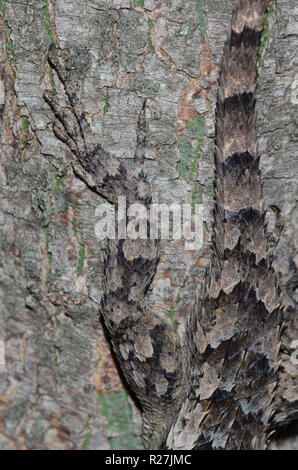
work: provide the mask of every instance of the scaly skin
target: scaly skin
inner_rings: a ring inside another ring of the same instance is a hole
[[[269,0],[241,0],[234,13],[231,33],[224,52],[219,83],[217,110],[215,172],[215,201],[212,256],[202,295],[186,325],[186,339],[182,341],[169,321],[151,313],[144,303],[144,295],[155,273],[159,252],[159,240],[111,240],[107,251],[104,287],[100,310],[118,361],[128,384],[142,405],[144,416],[144,443],[147,448],[192,449],[263,449],[266,445],[266,431],[275,410],[274,395],[278,378],[278,354],[282,312],[277,280],[272,265],[271,255],[265,230],[262,191],[255,133],[255,101],[257,53]],[[146,135],[145,102],[139,117],[137,149],[133,168],[105,152],[96,138],[92,133],[60,60],[51,47],[48,58],[64,87],[76,119],[75,123],[67,113],[62,111],[56,98],[48,91],[43,96],[57,117],[53,129],[57,137],[66,143],[75,156],[74,171],[86,184],[117,207],[118,196],[126,196],[128,204],[141,203],[148,209],[151,202],[151,190],[143,169],[143,150]]]
[[[259,0],[241,0],[234,13],[231,33],[224,52],[220,77],[217,106],[215,173],[215,200],[212,257],[202,297],[187,326],[189,350],[189,367],[192,372],[192,390],[166,443],[170,448],[219,449],[265,449],[265,432],[274,411],[272,399],[276,387],[281,313],[278,283],[271,262],[264,222],[262,191],[255,133],[255,101],[257,54],[264,21],[269,1]]]

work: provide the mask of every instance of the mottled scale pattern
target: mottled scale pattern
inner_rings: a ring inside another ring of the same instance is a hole
[[[233,16],[231,33],[224,50],[220,77],[217,106],[215,172],[215,205],[211,263],[202,296],[187,326],[188,361],[192,374],[192,389],[167,440],[168,447],[179,449],[263,449],[265,445],[266,430],[274,413],[274,393],[277,383],[279,340],[281,317],[280,297],[277,280],[272,265],[265,228],[262,192],[256,141],[255,116],[255,100],[257,55],[263,25],[269,2],[262,0],[241,0],[238,5]]]
[[[105,284],[105,293],[102,300],[102,314],[111,339],[114,350],[127,382],[141,403],[144,412],[143,419],[145,446],[152,448],[159,448],[166,435],[169,425],[173,420],[185,393],[185,387],[184,350],[179,337],[170,322],[151,313],[144,303],[144,294],[153,275],[158,261],[158,242],[154,240],[139,240],[138,242],[127,239],[117,243],[110,242],[107,256]]]
[[[144,300],[145,293],[155,273],[159,257],[159,240],[111,239],[106,252],[104,290],[100,307],[101,314],[114,351],[128,385],[141,404],[143,411],[143,435],[145,447],[152,449],[263,449],[266,445],[266,435],[275,412],[275,395],[279,368],[278,357],[282,316],[278,283],[273,267],[266,232],[255,125],[255,102],[257,53],[269,0],[240,0],[233,15],[231,32],[224,51],[218,89],[216,126],[215,181],[215,203],[211,261],[201,295],[197,295],[195,308],[187,322],[185,339],[181,340],[170,321],[150,311]],[[57,138],[66,143],[75,157],[73,167],[76,174],[92,189],[117,207],[118,196],[126,196],[127,204],[142,203],[148,209],[152,199],[151,190],[143,168],[146,133],[145,100],[139,116],[137,145],[133,167],[107,153],[93,134],[55,48],[51,47],[47,58],[63,85],[72,110],[64,111],[53,93],[46,91],[44,97],[57,118],[52,128]]]
[[[142,405],[143,413],[144,443],[146,447],[159,448],[166,436],[169,427],[175,418],[186,392],[186,381],[184,347],[170,320],[151,313],[144,303],[144,295],[156,270],[159,254],[159,240],[150,240],[148,226],[148,240],[117,239],[109,242],[105,264],[104,293],[101,300],[100,311],[117,358],[128,385]],[[145,100],[138,121],[138,137],[133,167],[107,153],[101,146],[92,132],[82,109],[55,48],[51,45],[48,55],[48,61],[55,70],[64,87],[72,108],[75,119],[62,110],[54,94],[48,90],[44,94],[44,98],[51,107],[57,119],[53,126],[53,131],[60,140],[66,143],[77,158],[73,165],[75,173],[92,189],[118,208],[118,197],[125,197],[127,206],[139,202],[148,209],[152,199],[150,186],[143,169],[144,155],[143,151],[146,135]]]

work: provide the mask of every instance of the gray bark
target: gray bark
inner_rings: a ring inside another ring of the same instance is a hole
[[[152,310],[175,318],[183,331],[183,320],[193,307],[196,288],[202,282],[209,255],[209,242],[212,220],[214,121],[218,70],[235,0],[164,0],[160,2],[149,0],[26,0],[22,3],[2,0],[0,61],[1,159],[0,173],[2,193],[1,208],[1,301],[0,338],[4,339],[6,364],[0,368],[0,449],[140,449],[140,412],[124,390],[99,318],[98,305],[102,293],[103,257],[105,243],[100,244],[95,234],[96,208],[103,200],[73,175],[70,151],[52,133],[53,114],[42,96],[45,89],[54,89],[67,108],[64,90],[46,61],[48,45],[54,42],[59,47],[93,130],[100,136],[103,147],[118,157],[132,158],[135,152],[137,121],[143,102],[147,97],[147,117],[146,165],[156,202],[204,202],[204,247],[196,253],[185,251],[183,242],[172,241],[163,243],[161,258],[147,298]],[[280,207],[285,223],[277,249],[276,266],[281,275],[285,306],[295,308],[297,297],[294,268],[297,263],[297,165],[295,115],[298,81],[295,65],[297,24],[294,0],[274,1],[274,11],[269,20],[269,37],[261,60],[260,79],[257,98],[259,141],[266,204]],[[297,368],[290,360],[290,345],[297,335],[297,315],[288,312],[290,320],[285,330],[282,357],[285,372],[281,377],[281,395],[286,392]],[[298,440],[296,436],[272,443],[273,447],[298,448]],[[275,224],[269,216],[269,228]]]

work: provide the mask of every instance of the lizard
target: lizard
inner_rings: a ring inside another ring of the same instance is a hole
[[[239,0],[233,15],[231,31],[224,50],[219,80],[216,119],[216,140],[214,198],[215,202],[211,261],[206,273],[204,287],[197,297],[196,306],[186,323],[185,337],[181,338],[169,320],[152,312],[145,302],[144,297],[154,275],[159,257],[160,241],[150,238],[147,225],[147,239],[110,239],[105,264],[104,293],[101,300],[100,311],[116,356],[128,386],[140,402],[143,412],[143,438],[146,449],[264,449],[275,410],[275,395],[278,379],[278,359],[282,321],[281,299],[277,276],[273,268],[265,221],[256,137],[255,104],[257,53],[270,0]],[[75,158],[73,165],[74,172],[93,190],[117,208],[118,196],[125,196],[129,204],[141,203],[148,209],[152,201],[152,193],[144,168],[144,148],[146,139],[145,100],[138,121],[138,138],[133,167],[105,151],[92,131],[77,96],[68,80],[65,68],[53,44],[48,50],[48,60],[63,85],[71,106],[71,112],[62,110],[57,98],[51,91],[45,91],[44,98],[56,116],[53,126],[55,136],[68,146]]]

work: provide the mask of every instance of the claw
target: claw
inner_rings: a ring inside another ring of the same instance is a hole
[[[77,147],[73,140],[72,140],[64,129],[61,125],[60,126],[56,120],[53,124],[53,131],[56,137],[67,145],[73,154],[80,158],[79,152]]]
[[[66,71],[64,67],[60,61],[56,52],[55,46],[52,43],[48,51],[48,60],[51,66],[53,67],[57,74],[59,79],[63,85],[66,93],[72,106],[73,111],[83,136],[84,141],[87,137],[88,142],[86,144],[89,148],[91,144],[94,144],[90,127],[87,121],[85,113],[82,109],[78,98],[72,86],[68,80]]]
[[[54,113],[64,128],[66,132],[69,137],[74,143],[77,149],[77,151],[82,157],[86,153],[84,144],[82,139],[80,135],[80,129],[78,125],[72,120],[69,114],[61,109],[56,98],[50,90],[46,90],[43,95],[44,99],[49,105],[52,109]],[[63,141],[67,144],[72,151],[73,146],[65,141],[67,140],[69,143],[69,139],[64,139]]]

